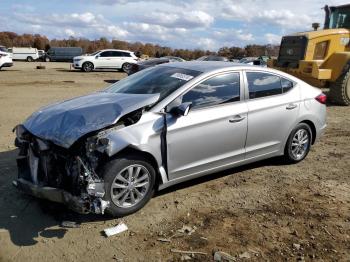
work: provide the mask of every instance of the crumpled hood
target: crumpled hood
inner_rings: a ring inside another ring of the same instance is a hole
[[[129,94],[115,93],[99,92],[88,95],[79,97],[69,100],[44,107],[31,115],[22,125],[32,134],[42,139],[51,141],[57,145],[68,148],[76,141],[83,136],[91,132],[96,131],[116,123],[121,117],[133,111],[154,103],[158,100],[160,94]]]

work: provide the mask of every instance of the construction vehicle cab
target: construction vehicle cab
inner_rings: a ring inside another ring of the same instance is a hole
[[[317,30],[319,24],[313,23],[314,31],[304,32],[282,37],[278,59],[268,60],[268,66],[291,74],[305,81],[314,86],[321,87],[330,87],[329,97],[335,104],[350,106],[350,4],[346,5],[331,7],[325,6],[325,21],[323,30]]]

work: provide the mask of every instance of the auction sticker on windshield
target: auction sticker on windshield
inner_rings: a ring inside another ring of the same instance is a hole
[[[193,77],[193,76],[185,74],[179,73],[173,73],[175,74],[171,75],[171,77],[186,81],[188,81],[192,79]]]

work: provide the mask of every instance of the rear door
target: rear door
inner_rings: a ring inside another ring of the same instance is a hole
[[[284,149],[284,143],[289,134],[296,124],[300,106],[300,92],[299,87],[292,81],[284,77],[265,71],[246,71],[246,83],[248,88],[247,92],[248,120],[248,127],[246,147],[246,159],[272,154]]]
[[[113,56],[112,60],[112,64],[110,65],[114,68],[117,68],[118,69],[122,67],[123,61],[124,60],[123,56],[123,52],[117,51],[112,51],[112,56]]]
[[[212,77],[195,86],[182,96],[176,99],[173,103],[178,104],[186,102],[191,102],[193,107],[187,116],[177,117],[170,114],[167,115],[168,123],[167,129],[168,163],[168,170],[170,179],[176,179],[185,176],[198,174],[218,168],[226,168],[236,162],[243,160],[245,151],[244,147],[245,143],[247,128],[247,107],[242,95],[241,84],[241,76],[240,72],[229,72],[231,73],[220,74]]]

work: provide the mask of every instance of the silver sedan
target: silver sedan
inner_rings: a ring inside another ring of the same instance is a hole
[[[141,71],[118,82],[102,91],[46,107],[33,114],[22,124],[16,127],[16,145],[21,149],[18,162],[19,178],[13,183],[20,189],[30,194],[67,204],[71,208],[82,213],[109,213],[115,216],[124,216],[139,210],[149,201],[155,191],[190,179],[275,156],[283,156],[288,163],[297,163],[306,157],[311,147],[324,132],[326,125],[326,96],[319,90],[294,77],[279,71],[259,67],[223,62],[198,62],[194,61],[161,65]]]

